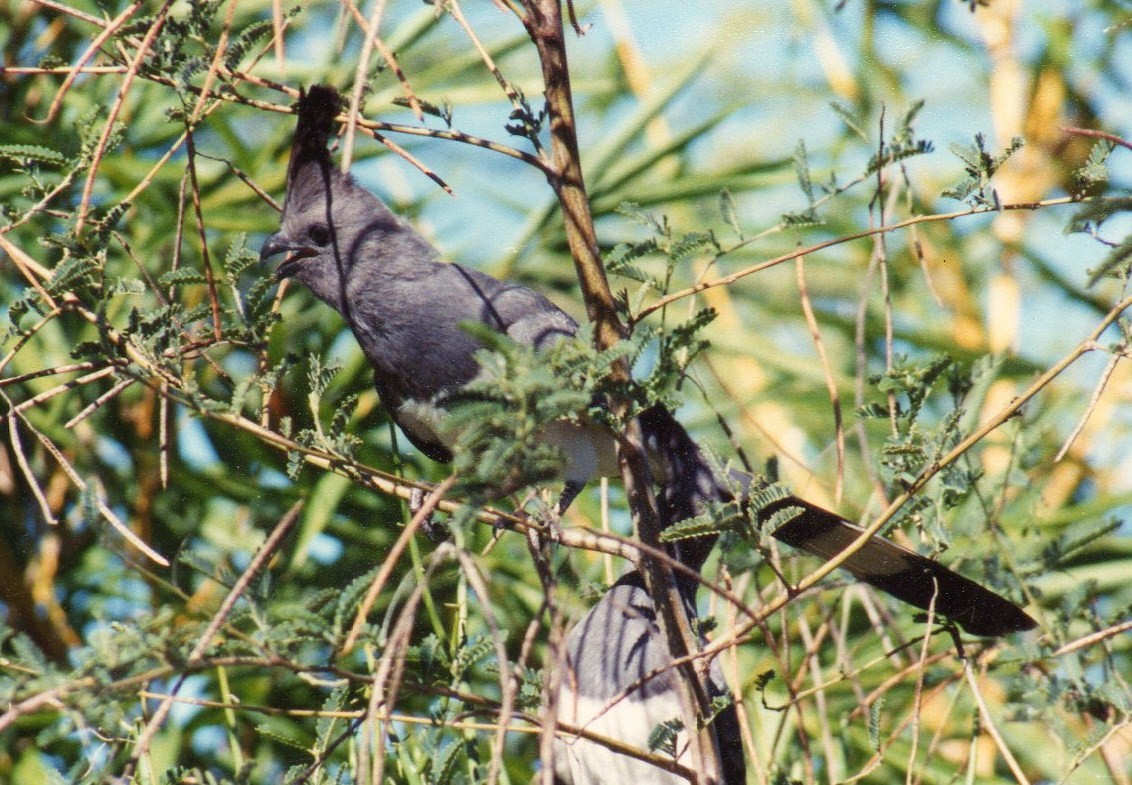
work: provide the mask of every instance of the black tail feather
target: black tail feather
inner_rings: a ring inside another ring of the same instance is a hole
[[[1034,628],[1037,623],[1015,604],[940,564],[886,539],[874,536],[841,566],[855,577],[915,607],[926,610],[934,604],[935,613],[952,620],[972,635],[998,636]],[[733,500],[732,486],[720,481],[697,444],[665,407],[655,406],[639,416],[648,449],[661,456],[664,466],[659,504],[663,524],[669,525],[705,512],[711,503]],[[778,541],[828,560],[840,554],[861,534],[862,528],[827,510],[792,496],[773,502],[757,512],[760,522],[765,523],[777,512],[793,507],[796,514],[771,533]],[[675,542],[675,556],[688,566],[700,569],[717,537],[709,536]]]
[[[872,537],[841,566],[859,579],[911,605],[926,610],[933,604],[936,613],[953,621],[969,633],[978,636],[998,636],[1034,628],[1037,623],[1015,604],[940,564],[884,538]],[[791,497],[760,511],[760,518],[770,516],[778,509],[792,507],[801,511],[771,534],[780,541],[828,560],[838,555],[857,539],[863,529],[828,511],[795,497]]]

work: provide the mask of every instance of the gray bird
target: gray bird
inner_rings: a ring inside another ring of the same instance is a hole
[[[327,143],[342,102],[333,87],[314,86],[300,98],[281,227],[263,243],[261,259],[287,253],[275,275],[295,278],[344,316],[373,369],[375,385],[385,407],[412,444],[433,460],[450,462],[455,438],[436,404],[460,390],[480,371],[474,353],[483,346],[461,325],[480,322],[522,344],[541,349],[577,331],[577,323],[544,296],[524,286],[501,281],[475,270],[441,261],[435,248],[377,198],[333,166]],[[655,610],[638,573],[630,571],[569,634],[560,719],[639,746],[658,723],[680,715],[669,672],[638,684],[640,677],[670,662],[667,645],[656,626]],[[1035,622],[1013,603],[934,562],[882,538],[873,538],[842,566],[853,575],[921,609],[931,607],[975,635],[994,636],[1034,628]],[[719,479],[699,447],[666,409],[657,406],[640,415],[641,432],[658,468],[661,521],[670,524],[700,513],[711,503],[732,500],[735,477]],[[624,782],[677,783],[683,779],[584,739],[558,742],[556,776],[569,785]],[[829,560],[858,538],[861,528],[824,509],[790,495],[757,512],[762,521],[787,508],[793,515],[772,534],[779,540]],[[565,503],[593,477],[618,473],[614,438],[597,426],[563,425],[546,429],[544,436],[565,452]],[[730,785],[744,782],[744,767],[734,707],[718,714],[712,725],[722,764],[717,780]],[[679,542],[673,556],[698,571],[714,544],[714,536]],[[690,615],[694,613],[695,582],[678,579]],[[716,672],[707,691],[718,695],[723,685]]]
[[[474,269],[439,261],[437,250],[377,198],[332,165],[326,145],[332,117],[338,113],[338,95],[330,88],[315,87],[303,98],[290,167],[281,230],[267,239],[261,250],[261,259],[288,252],[276,275],[296,278],[345,318],[374,370],[375,386],[386,409],[414,446],[433,460],[449,463],[457,434],[444,428],[443,412],[432,404],[466,385],[480,370],[473,354],[483,346],[462,325],[480,321],[522,344],[540,348],[577,331],[577,323],[543,296],[526,287],[497,280]],[[616,473],[616,457],[608,435],[563,425],[552,432],[566,453],[565,480],[577,490],[595,475]]]
[[[566,668],[562,677],[557,716],[559,721],[646,751],[654,729],[681,716],[676,680],[666,642],[657,625],[655,608],[639,572],[632,570],[611,586],[591,611],[571,630],[566,640]],[[628,783],[678,785],[688,782],[685,778],[585,738],[561,735],[555,748],[556,781],[565,785],[597,785],[601,783]],[[725,785],[745,784],[745,767],[736,707],[731,704],[713,718],[711,729],[721,770],[717,780]],[[695,618],[695,583],[678,575],[677,582],[688,618]],[[724,682],[718,660],[712,661],[706,686],[709,698],[724,695]],[[686,735],[682,729],[673,740],[677,762],[687,766]]]

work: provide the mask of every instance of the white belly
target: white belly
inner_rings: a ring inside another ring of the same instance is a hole
[[[608,702],[577,696],[572,690],[564,688],[560,694],[559,719],[575,727],[615,739],[647,753],[649,736],[659,724],[680,717],[680,703],[671,692],[639,701],[624,698],[609,708]],[[687,785],[684,778],[586,739],[559,736],[555,744],[555,773],[566,785]],[[676,740],[676,749],[681,752],[676,762],[687,763],[686,735],[682,730]]]

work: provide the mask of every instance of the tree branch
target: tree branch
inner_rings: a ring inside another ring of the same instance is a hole
[[[580,160],[560,2],[556,0],[526,0],[524,24],[538,52],[542,68],[551,140],[551,165],[546,173],[563,212],[565,231],[599,349],[612,347],[628,333],[619,317],[601,259]],[[716,782],[722,769],[710,729],[699,720],[709,714],[710,699],[694,663],[699,646],[672,571],[660,561],[645,557],[640,564],[646,587],[655,605],[658,624],[677,667],[681,713],[689,744],[690,767],[696,774],[692,782]],[[660,534],[662,527],[638,422],[631,420],[618,442],[618,461],[635,530],[643,545],[662,549]],[[628,385],[632,374],[624,358],[612,367],[613,381]],[[613,400],[609,404],[615,415],[623,418],[630,412],[630,400]]]

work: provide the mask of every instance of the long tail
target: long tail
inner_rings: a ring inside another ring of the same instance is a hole
[[[874,536],[842,565],[851,575],[913,606],[926,610],[934,603],[935,613],[950,619],[975,636],[999,636],[1036,627],[1036,622],[1014,603],[935,562],[886,539]],[[710,503],[733,500],[735,484],[721,481],[697,444],[666,408],[657,405],[642,414],[639,418],[648,448],[664,459],[663,490],[658,500],[663,521],[673,523],[705,512]],[[795,514],[771,533],[777,540],[828,560],[836,557],[858,538],[862,528],[829,511],[793,496],[772,502],[756,512],[759,522],[764,525],[778,512],[789,508]],[[715,537],[702,537],[676,542],[676,557],[699,570],[714,544]],[[739,483],[748,487],[754,480],[743,474]]]

